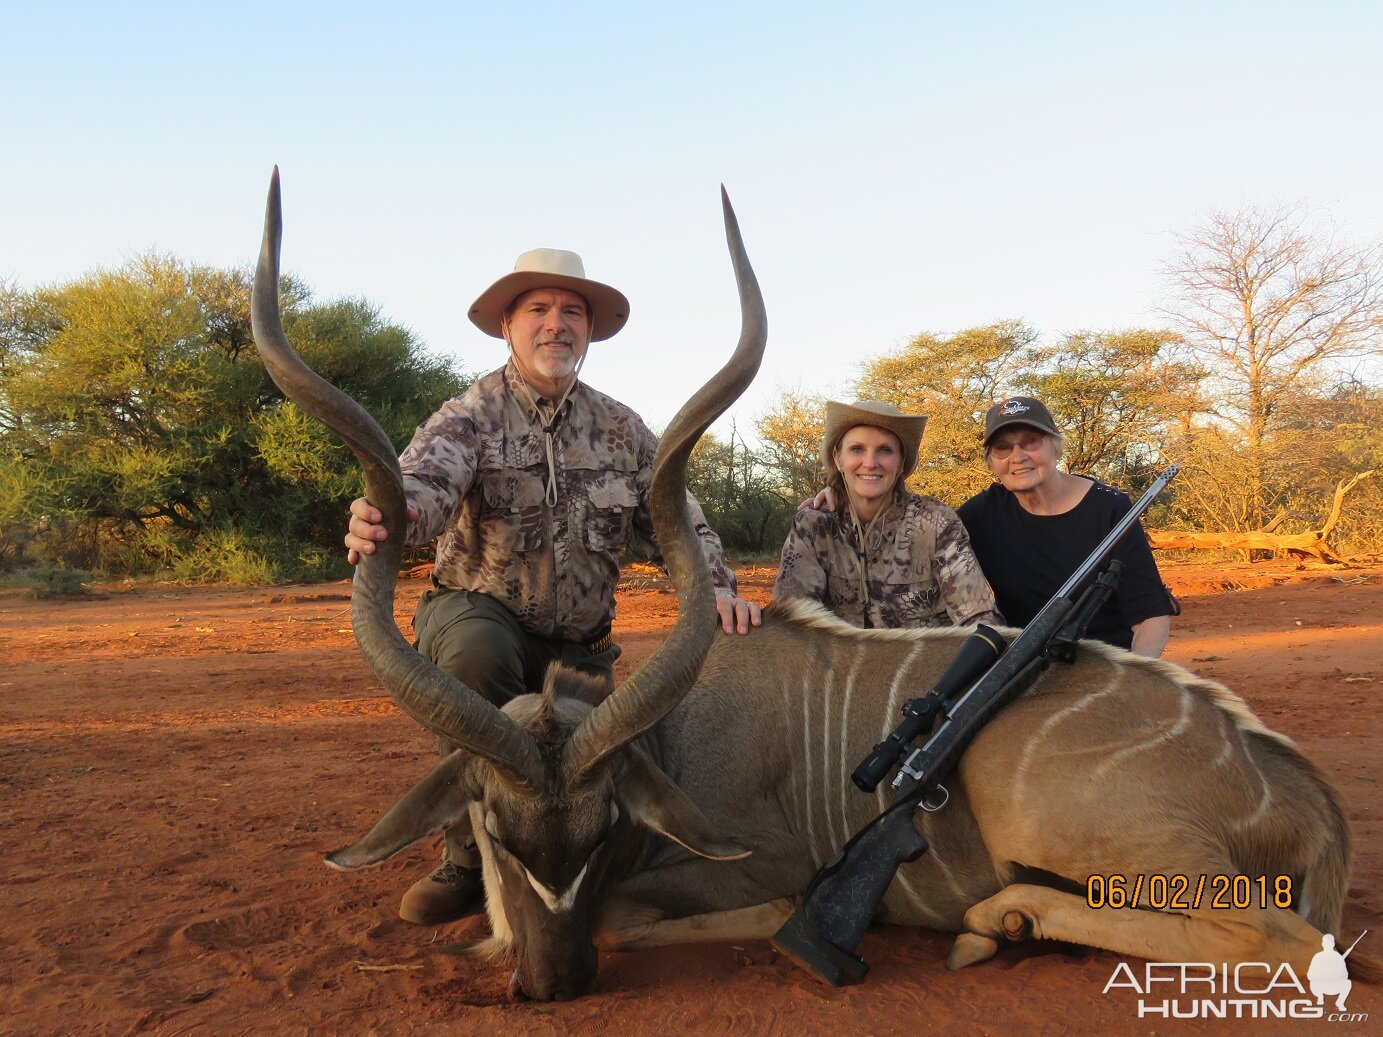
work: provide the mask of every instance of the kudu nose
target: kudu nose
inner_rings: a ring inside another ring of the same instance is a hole
[[[598,955],[593,946],[586,949],[564,968],[538,967],[526,968],[522,963],[514,969],[507,987],[507,997],[512,1002],[528,1001],[563,1001],[580,997],[587,993],[593,985],[598,969]]]

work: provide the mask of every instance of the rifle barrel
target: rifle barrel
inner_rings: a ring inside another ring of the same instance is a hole
[[[1171,465],[1158,476],[1128,513],[1124,515],[1080,566],[1071,575],[1054,596],[1058,598],[1069,597],[1082,582],[1102,563],[1129,528],[1137,522],[1156,498],[1179,472],[1179,466]]]

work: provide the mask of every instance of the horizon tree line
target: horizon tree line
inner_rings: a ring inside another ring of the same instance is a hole
[[[1312,232],[1308,213],[1284,208],[1219,214],[1180,241],[1165,271],[1169,287],[1165,327],[1070,331],[1048,339],[1018,318],[941,334],[924,330],[899,349],[862,361],[852,390],[929,416],[921,459],[909,486],[956,506],[991,481],[979,450],[985,408],[1007,394],[1043,398],[1064,430],[1066,466],[1136,494],[1171,460],[1183,471],[1148,520],[1166,529],[1236,531],[1318,529],[1337,484],[1383,467],[1383,390],[1376,361],[1383,352],[1383,254]],[[152,252],[114,269],[31,291],[0,281],[0,573],[42,567],[237,582],[336,576],[347,571],[339,535],[346,503],[361,491],[360,473],[346,449],[277,392],[255,354],[249,320],[249,271],[205,268]],[[372,412],[400,449],[418,423],[472,380],[454,361],[438,356],[363,298],[316,302],[305,284],[289,276],[283,281],[284,324],[305,359]],[[755,423],[756,448],[738,431],[704,437],[693,458],[689,484],[730,550],[761,556],[777,553],[797,504],[820,488],[823,397],[786,391]],[[1383,478],[1359,481],[1334,537],[1343,551],[1371,555],[1383,546]]]

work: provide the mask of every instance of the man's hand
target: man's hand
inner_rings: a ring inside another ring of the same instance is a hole
[[[831,511],[835,510],[837,504],[834,490],[829,486],[822,489],[816,496],[801,503],[796,510],[800,511],[809,508],[816,510],[822,510]]]
[[[716,590],[716,607],[724,633],[748,634],[751,626],[760,626],[762,622],[762,610],[759,605],[739,597],[726,590]]]
[[[381,512],[364,497],[353,500],[350,506],[351,516],[344,542],[348,549],[348,563],[356,566],[361,555],[374,554],[376,543],[387,539],[387,532],[384,526],[380,525],[383,517]],[[410,504],[407,509],[408,522],[415,522],[418,517],[418,510]]]

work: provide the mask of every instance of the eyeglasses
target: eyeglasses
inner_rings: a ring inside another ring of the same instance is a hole
[[[1045,434],[1029,432],[1019,436],[1016,440],[996,441],[990,444],[988,451],[994,457],[1001,460],[1007,458],[1013,451],[1017,447],[1030,454],[1036,451],[1047,438]]]

